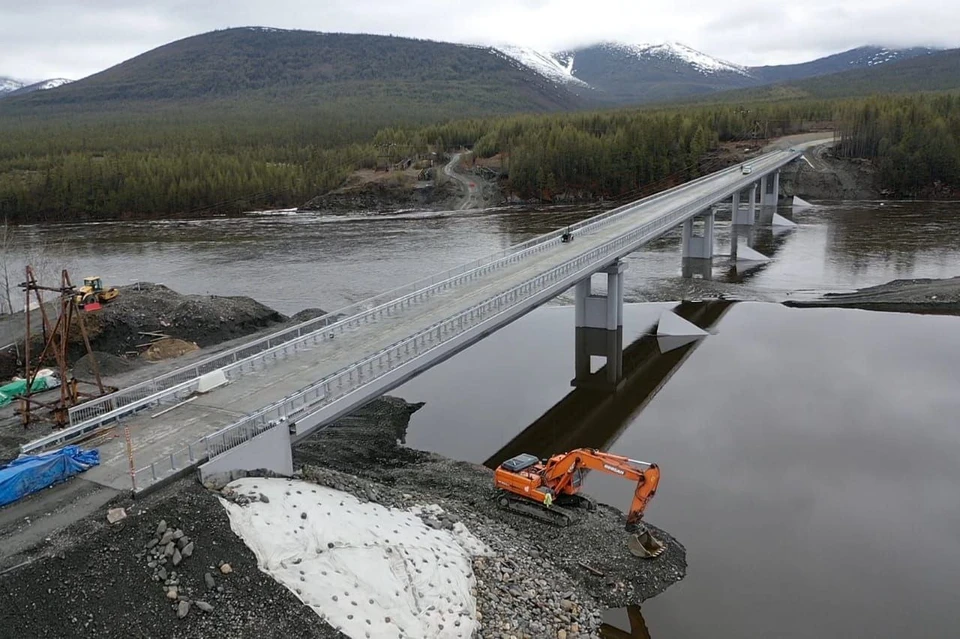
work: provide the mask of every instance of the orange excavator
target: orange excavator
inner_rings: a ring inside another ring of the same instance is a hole
[[[630,553],[643,558],[656,557],[664,551],[664,545],[652,536],[641,521],[646,505],[655,493],[661,475],[657,465],[591,449],[581,448],[540,460],[534,455],[522,454],[504,462],[495,470],[495,485],[498,491],[497,500],[500,508],[535,518],[554,525],[566,526],[575,522],[576,518],[568,506],[583,506],[589,509],[595,508],[595,504],[579,493],[586,472],[592,470],[620,476],[637,483],[626,523],[627,531],[631,533],[628,543]]]

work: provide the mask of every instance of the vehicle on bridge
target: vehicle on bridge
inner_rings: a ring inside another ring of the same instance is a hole
[[[495,470],[495,485],[498,490],[498,506],[503,509],[532,517],[550,524],[564,526],[572,524],[576,518],[568,507],[582,506],[592,511],[596,504],[579,494],[586,471],[593,470],[623,477],[637,482],[633,500],[627,516],[626,527],[631,534],[628,540],[628,548],[633,555],[643,558],[656,557],[664,551],[664,545],[652,536],[641,521],[646,505],[654,495],[659,481],[660,473],[657,465],[603,452],[593,449],[582,448],[552,456],[549,460],[540,460],[532,454],[521,454],[506,461]]]

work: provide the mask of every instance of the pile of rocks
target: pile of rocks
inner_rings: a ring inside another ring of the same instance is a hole
[[[157,526],[154,536],[144,544],[145,553],[141,553],[146,560],[147,567],[153,571],[152,580],[161,584],[168,599],[173,603],[177,616],[182,619],[187,616],[193,606],[208,613],[213,611],[213,606],[205,601],[192,598],[193,588],[183,583],[183,577],[176,569],[187,559],[193,555],[195,544],[181,529],[169,526],[165,520],[161,520]],[[212,590],[217,587],[211,573],[206,573],[205,578],[207,588]],[[230,564],[222,564],[221,571],[225,574],[231,572]]]

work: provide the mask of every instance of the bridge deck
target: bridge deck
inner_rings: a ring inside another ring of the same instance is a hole
[[[498,293],[508,290],[628,232],[678,209],[743,182],[745,178],[739,171],[728,171],[684,189],[669,197],[640,202],[630,214],[589,234],[579,235],[570,243],[560,244],[484,275],[456,288],[435,294],[395,313],[346,330],[332,338],[254,372],[247,373],[225,386],[169,409],[155,408],[124,419],[124,425],[130,428],[135,466],[139,468],[165,458],[201,438],[236,422],[239,418],[286,397],[312,383],[344,368],[446,318],[468,309]],[[115,436],[100,447],[102,465],[87,472],[86,479],[115,488],[130,487],[129,464],[123,436]],[[753,163],[753,178],[783,164],[783,156],[767,157]]]

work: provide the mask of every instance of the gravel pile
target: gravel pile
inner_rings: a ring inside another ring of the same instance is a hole
[[[101,376],[111,376],[123,374],[133,369],[136,365],[125,359],[109,353],[94,351],[92,355],[96,360],[99,372]],[[77,360],[73,367],[73,374],[79,378],[86,380],[93,380],[93,370],[91,360],[91,354],[87,354]]]
[[[253,553],[232,532],[227,515],[215,495],[191,479],[184,479],[154,494],[133,502],[127,499],[112,503],[106,507],[126,506],[127,517],[112,526],[106,522],[106,508],[51,538],[23,560],[32,562],[0,575],[0,593],[5,603],[0,609],[0,636],[29,638],[152,639],[266,638],[341,639],[345,636],[323,623],[288,590],[260,571]],[[165,555],[170,542],[182,557],[179,565],[173,566],[175,554]],[[169,531],[171,539],[161,546],[160,542]],[[190,543],[194,549],[184,558]],[[176,600],[169,596],[176,587]],[[172,540],[179,530],[181,539]],[[156,538],[156,545],[146,548]],[[162,549],[158,559],[155,549]]]
[[[201,295],[182,295],[162,285],[141,283],[121,288],[119,297],[98,311],[82,316],[90,333],[92,347],[96,350],[119,355],[138,350],[137,345],[147,343],[151,339],[139,333],[158,333],[190,342],[203,347],[251,334],[261,329],[285,321],[285,316],[248,297],[228,297]],[[73,347],[79,353],[82,349],[82,342]]]

